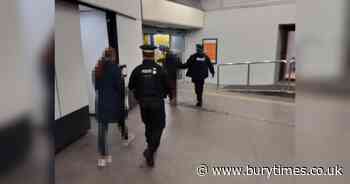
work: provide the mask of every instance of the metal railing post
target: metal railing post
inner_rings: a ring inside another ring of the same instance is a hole
[[[219,90],[220,86],[220,64],[217,64],[217,90]]]
[[[250,63],[248,63],[247,66],[247,86],[250,86]]]
[[[287,88],[287,92],[291,91],[291,81],[292,69],[292,65],[294,61],[295,60],[287,60],[288,66],[288,79]]]

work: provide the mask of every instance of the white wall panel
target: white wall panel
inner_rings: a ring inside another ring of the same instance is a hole
[[[117,16],[118,37],[119,53],[120,64],[127,64],[128,74],[126,81],[126,85],[127,84],[131,73],[134,68],[138,65],[142,63],[142,53],[139,47],[143,43],[142,34],[142,25],[141,21],[137,20],[137,21],[121,16]]]
[[[108,40],[107,27],[106,16],[105,12],[99,11],[94,9],[87,12],[81,12],[80,15],[81,35],[83,54],[86,72],[87,76],[83,76],[88,80],[89,98],[89,109],[90,113],[95,113],[95,92],[94,87],[91,80],[92,72],[99,58],[101,58],[104,49],[108,47]]]
[[[82,53],[80,26],[80,16],[78,6],[73,4],[61,2],[56,2],[55,27],[55,64],[57,80],[57,83],[59,90],[62,113],[62,117],[81,108],[88,105],[88,93],[86,74]]]
[[[141,11],[140,0],[81,0],[79,1],[84,2],[95,6],[104,8],[116,11],[116,12],[127,15],[134,18],[139,19],[141,18]]]
[[[302,63],[298,63],[297,70],[298,68],[297,75],[306,80],[317,80],[323,78],[333,79],[339,77],[344,68],[343,61],[345,55],[344,52],[344,45],[346,44],[348,33],[348,20],[344,18],[348,16],[348,0],[339,0],[335,1],[322,1],[322,3],[313,3],[313,1],[297,1],[305,7],[298,9],[298,24],[302,28],[297,34],[297,49],[298,57],[302,55]],[[310,9],[314,8],[318,11],[306,11],[305,6]]]
[[[142,0],[143,14],[143,19],[146,21],[161,23],[171,25],[193,28],[199,28],[203,27],[204,16],[204,12],[198,9],[165,0]]]

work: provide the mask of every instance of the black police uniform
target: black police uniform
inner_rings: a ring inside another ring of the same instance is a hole
[[[200,106],[202,105],[202,99],[204,84],[205,79],[208,77],[208,69],[213,76],[214,76],[215,72],[214,68],[211,62],[209,57],[206,54],[202,53],[196,53],[190,56],[190,57],[185,64],[181,65],[180,68],[188,68],[186,75],[187,76],[192,78],[192,81],[195,85],[195,90],[197,97],[197,101],[198,101],[197,105]]]
[[[166,119],[164,103],[164,99],[167,95],[169,91],[169,86],[166,73],[161,67],[160,65],[156,64],[154,60],[144,60],[143,63],[135,68],[130,77],[129,84],[129,89],[134,92],[135,97],[139,103],[141,111],[141,118],[144,123],[146,128],[145,133],[147,145],[147,149],[145,150],[144,155],[149,166],[154,166],[154,155],[158,148],[160,144],[161,136],[166,124]]]

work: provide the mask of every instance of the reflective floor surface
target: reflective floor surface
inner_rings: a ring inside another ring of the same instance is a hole
[[[119,133],[117,127],[113,127],[110,134],[112,148],[113,164],[101,170],[96,167],[97,160],[97,141],[96,120],[92,119],[93,128],[87,135],[57,155],[56,160],[56,184],[177,184],[186,184],[199,183],[203,184],[216,183],[259,184],[287,184],[295,182],[294,178],[286,176],[282,177],[248,176],[214,176],[211,172],[211,166],[244,166],[248,164],[255,166],[270,166],[274,163],[285,163],[294,159],[295,153],[295,104],[289,100],[274,98],[266,96],[248,95],[218,91],[209,87],[205,90],[205,99],[203,108],[196,108],[191,84],[180,84],[179,89],[178,106],[166,105],[167,119],[167,126],[163,136],[161,145],[156,162],[156,167],[152,170],[140,167],[143,162],[142,152],[145,147],[144,126],[141,121],[138,107],[132,110],[127,121],[130,131],[136,134],[136,139],[128,148],[122,147]],[[205,176],[198,176],[196,167],[205,163],[209,168],[209,174]]]

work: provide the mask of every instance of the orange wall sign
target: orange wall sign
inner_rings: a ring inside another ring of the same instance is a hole
[[[217,62],[217,39],[203,39],[203,47],[204,51],[208,56],[213,64],[216,64]]]

